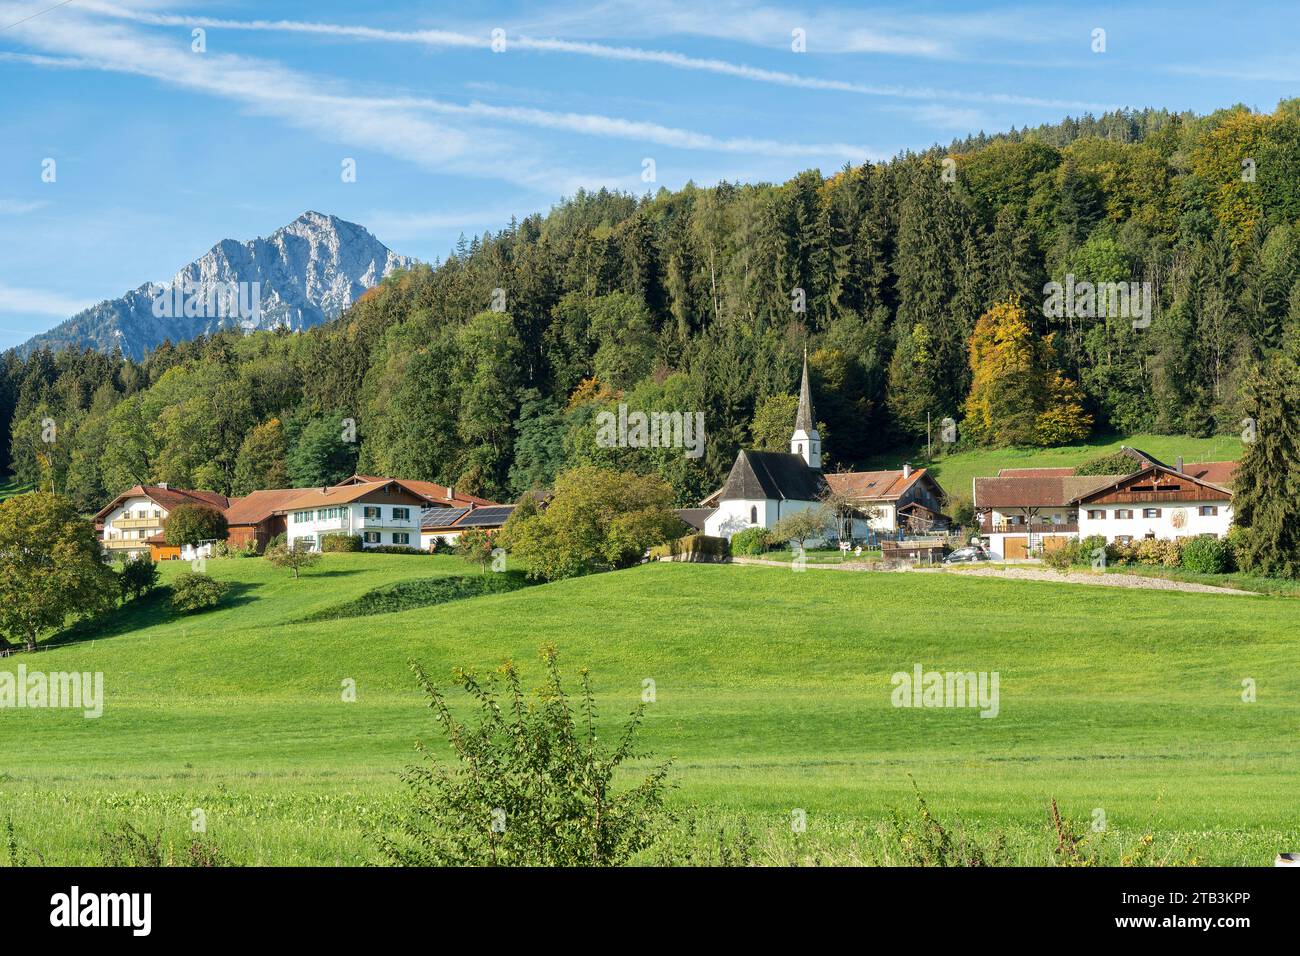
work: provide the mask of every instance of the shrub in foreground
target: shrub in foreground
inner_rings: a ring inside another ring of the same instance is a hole
[[[208,609],[217,605],[230,587],[228,583],[215,580],[208,575],[191,572],[184,572],[175,579],[172,585],[171,605],[176,612],[184,614],[193,613]]]
[[[1182,566],[1190,571],[1211,574],[1221,574],[1230,572],[1233,568],[1232,552],[1228,543],[1214,537],[1197,537],[1185,543],[1182,552]]]
[[[455,719],[443,694],[416,661],[410,664],[457,759],[450,764],[432,758],[404,774],[412,805],[396,824],[396,833],[380,838],[380,849],[394,864],[417,866],[504,865],[541,866],[620,865],[653,844],[662,827],[669,762],[650,770],[637,786],[616,791],[613,780],[623,762],[643,755],[633,751],[645,704],[639,702],[612,750],[598,743],[594,698],[587,672],[583,670],[579,721],[561,682],[555,649],[543,648],[546,676],[533,701],[526,698],[517,669],[508,661],[484,682],[468,671],[455,671],[454,679],[476,702],[481,715],[476,727]]]
[[[758,555],[767,551],[772,543],[773,539],[769,530],[764,527],[755,527],[747,528],[735,533],[730,540],[730,548],[732,553],[738,555]]]
[[[321,535],[320,542],[320,548],[322,552],[359,552],[363,550],[362,539],[360,535],[341,533]]]

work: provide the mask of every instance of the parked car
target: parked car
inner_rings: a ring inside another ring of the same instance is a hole
[[[983,547],[972,546],[958,549],[948,554],[942,563],[949,564],[977,562],[991,560],[991,556]]]

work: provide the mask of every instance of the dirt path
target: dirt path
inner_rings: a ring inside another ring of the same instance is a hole
[[[1100,586],[1207,593],[1241,596],[1258,596],[1256,592],[1133,574],[1095,573],[1084,571],[1070,571],[1063,574],[1053,570],[1027,567],[999,568],[965,567],[959,571],[947,572],[982,577],[996,577],[1017,580],[1032,580]]]
[[[1097,586],[1219,594],[1238,596],[1257,596],[1255,592],[1232,588],[1130,574],[1105,574],[1082,571],[1070,571],[1063,574],[1049,569],[1037,567],[986,567],[966,565],[959,568],[916,568],[892,573],[911,573],[956,574],[980,577],[992,577],[1016,580],[1029,580]],[[805,566],[806,570],[884,571],[879,565],[863,562],[851,562],[824,564],[808,562]],[[747,557],[731,558],[731,563],[790,568],[791,562]]]

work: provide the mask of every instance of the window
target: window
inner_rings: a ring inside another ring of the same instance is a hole
[[[757,510],[756,506],[751,506],[751,516],[750,518],[751,524],[757,524],[758,519]]]
[[[1115,538],[1116,543],[1124,545],[1129,545],[1132,541],[1132,537],[1127,535],[1117,535]]]
[[[393,518],[396,520],[405,520],[409,519],[409,509],[405,507],[395,507],[393,510]]]
[[[1087,512],[1087,516],[1089,520],[1104,520],[1106,513],[1104,509],[1089,509]]]
[[[1143,518],[1159,518],[1161,515],[1161,509],[1157,508],[1145,508],[1143,511]]]
[[[392,537],[393,539],[393,544],[398,545],[409,545],[409,533],[401,532],[395,532]]]
[[[1209,505],[1204,505],[1199,507],[1198,512],[1200,516],[1215,516],[1218,514],[1218,510],[1217,506]]]
[[[377,506],[365,506],[363,510],[363,517],[369,519],[377,519],[381,517],[381,509]]]
[[[375,544],[381,543],[381,536],[379,532],[373,531],[367,531],[363,533],[363,539],[364,543]]]
[[[1115,519],[1133,519],[1133,511],[1130,509],[1117,509],[1115,512]]]

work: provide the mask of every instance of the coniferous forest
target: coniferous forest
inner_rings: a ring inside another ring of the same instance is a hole
[[[1264,115],[1239,106],[1204,117],[1153,110],[1122,112],[966,141],[874,165],[803,173],[780,185],[725,184],[649,194],[583,193],[492,235],[463,241],[444,262],[392,276],[332,323],[299,334],[237,331],[161,346],[140,362],[87,351],[6,353],[0,373],[0,469],[21,483],[64,490],[89,511],[132,483],[158,481],[238,495],[257,488],[326,483],[355,471],[437,481],[501,501],[550,482],[559,470],[613,453],[593,441],[595,415],[620,401],[637,410],[704,411],[708,445],[698,460],[670,448],[624,452],[619,465],[657,471],[686,505],[717,488],[739,447],[784,448],[789,439],[802,352],[807,347],[828,469],[855,465],[924,436],[927,421],[956,420],[960,444],[1054,444],[1097,432],[1238,433],[1252,374],[1300,333],[1300,99]],[[1078,283],[1149,283],[1152,321],[1141,328],[1127,316],[1044,315],[1044,286],[1071,278]]]

